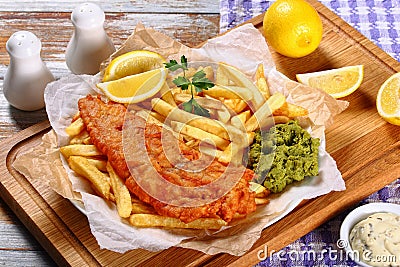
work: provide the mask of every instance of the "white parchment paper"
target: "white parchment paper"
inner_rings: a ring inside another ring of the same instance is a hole
[[[57,192],[70,199],[80,199],[84,202],[82,207],[89,220],[91,230],[101,248],[123,253],[129,250],[141,248],[153,251],[158,251],[174,246],[179,246],[198,250],[209,254],[226,253],[234,255],[243,255],[260,236],[262,230],[289,213],[304,199],[311,199],[330,192],[344,190],[345,184],[333,158],[325,150],[324,130],[332,124],[334,116],[347,108],[348,102],[335,100],[325,93],[290,80],[277,71],[264,38],[253,25],[247,24],[218,37],[211,39],[200,48],[191,49],[152,29],[148,29],[139,24],[135,31],[122,47],[116,52],[114,56],[136,49],[145,49],[157,52],[169,59],[178,58],[183,54],[191,61],[199,60],[222,61],[239,68],[251,78],[259,63],[263,63],[268,83],[272,92],[282,91],[291,102],[302,106],[310,110],[309,121],[314,136],[320,137],[322,142],[319,151],[320,172],[318,176],[305,179],[303,182],[290,185],[283,193],[274,195],[268,205],[258,207],[256,212],[235,224],[217,231],[183,230],[172,230],[152,228],[134,228],[118,216],[115,206],[94,195],[88,183],[71,172],[57,148],[68,143],[68,137],[64,131],[77,111],[77,100],[89,94],[98,94],[95,85],[100,79],[101,73],[95,76],[81,75],[70,75],[48,85],[45,94],[46,109],[53,130],[44,136],[44,140],[40,146],[19,157],[14,163],[14,167],[24,175],[33,179],[40,179],[48,184]],[[54,161],[46,161],[47,150],[51,156],[57,155],[60,160],[54,166]],[[59,179],[69,179],[70,183],[48,182]],[[49,169],[51,176],[43,172],[38,172],[41,167]],[[39,163],[35,160],[39,155],[42,159]],[[59,167],[64,167],[65,173],[60,171]],[[52,170],[57,167],[57,176]],[[57,187],[70,187],[66,190]],[[78,198],[76,192],[80,193]]]

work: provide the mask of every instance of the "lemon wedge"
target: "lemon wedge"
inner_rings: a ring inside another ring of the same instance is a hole
[[[380,116],[387,121],[392,124],[396,125],[400,125],[400,73],[396,73],[390,77],[383,83],[378,92],[376,102],[377,109]]]
[[[162,56],[157,53],[149,51],[143,50],[136,50],[121,55],[112,60],[105,70],[103,78],[103,82],[120,79],[121,78],[132,75],[163,67],[163,63],[167,61]]]
[[[106,82],[98,83],[97,87],[102,90],[107,97],[113,101],[120,103],[137,103],[147,99],[153,96],[160,91],[166,80],[167,74],[167,70],[164,68],[160,68],[158,69],[152,70],[141,73],[128,76],[119,79]]]
[[[311,73],[297,74],[296,75],[297,80],[301,83],[312,87],[322,89],[333,97],[336,98],[341,98],[349,95],[359,88],[362,82],[364,73],[364,65],[356,65],[354,66],[350,66]]]

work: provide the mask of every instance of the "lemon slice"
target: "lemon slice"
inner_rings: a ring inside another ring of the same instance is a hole
[[[380,116],[387,121],[395,125],[400,125],[400,73],[396,73],[390,77],[383,83],[378,92],[376,102],[377,109]]]
[[[167,74],[167,70],[164,68],[157,69],[145,72],[128,76],[120,79],[101,83],[97,84],[97,87],[101,89],[107,97],[113,101],[120,103],[137,103],[147,99],[153,96],[160,91],[166,80]]]
[[[162,56],[157,53],[149,51],[141,50],[137,50],[135,51],[129,52],[121,55],[112,60],[108,66],[105,70],[103,78],[103,82],[119,79],[124,77],[140,73],[159,68],[163,67],[163,63],[167,61]]]
[[[364,69],[364,65],[356,65],[354,66],[348,66],[340,68],[310,73],[296,74],[297,80],[301,83],[316,88],[322,89],[333,97],[338,98],[344,97],[349,95],[359,88],[363,79]]]

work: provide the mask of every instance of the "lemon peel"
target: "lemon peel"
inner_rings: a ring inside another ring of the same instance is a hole
[[[136,50],[121,55],[113,59],[104,71],[103,80],[101,81],[105,82],[119,79],[128,76],[136,74],[163,67],[163,64],[166,60],[159,54],[154,52],[143,50]]]
[[[400,73],[396,73],[387,79],[381,86],[379,90],[377,95],[376,102],[377,110],[379,114],[383,119],[392,124],[400,126]]]

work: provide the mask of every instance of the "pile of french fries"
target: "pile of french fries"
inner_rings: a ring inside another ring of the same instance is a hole
[[[260,128],[264,129],[280,123],[286,123],[292,119],[308,115],[308,111],[302,107],[287,102],[285,96],[279,92],[271,95],[265,77],[263,64],[259,64],[254,77],[254,83],[246,77],[246,75],[236,68],[224,63],[218,63],[215,75],[213,68],[209,66],[196,69],[189,69],[186,73],[187,77],[201,69],[206,73],[206,77],[214,82],[215,86],[195,96],[196,101],[203,107],[210,111],[211,118],[202,117],[187,112],[177,107],[191,98],[189,90],[184,91],[174,85],[172,81],[175,77],[169,77],[163,89],[161,98],[152,98],[151,103],[152,111],[139,110],[136,114],[150,121],[171,129],[182,136],[188,145],[195,147],[201,142],[209,143],[212,147],[204,147],[201,152],[215,156],[221,163],[226,164],[232,163],[241,164],[240,151],[252,143],[255,131]]]
[[[154,123],[173,131],[178,138],[184,141],[187,145],[215,158],[223,164],[242,164],[242,158],[243,148],[248,147],[253,141],[255,131],[261,128],[274,126],[274,124],[285,123],[292,119],[309,114],[307,110],[299,106],[288,103],[284,95],[279,92],[271,95],[264,74],[264,67],[260,63],[254,76],[254,83],[235,67],[219,62],[216,71],[209,66],[201,67],[206,73],[206,77],[214,82],[215,86],[195,96],[196,101],[203,107],[210,111],[211,118],[203,117],[185,111],[179,108],[182,103],[188,101],[191,96],[188,90],[184,91],[174,85],[172,81],[174,77],[169,77],[163,87],[159,98],[150,99],[151,111],[136,105],[130,105],[129,111],[144,118],[150,123]],[[141,201],[131,194],[120,177],[115,172],[103,154],[92,143],[78,112],[65,132],[71,137],[69,144],[60,148],[61,154],[66,158],[71,169],[89,181],[97,195],[116,204],[119,217],[128,219],[131,225],[138,227],[155,227],[205,229],[218,229],[228,224],[221,219],[213,218],[202,218],[189,223],[184,223],[178,219],[158,215],[152,207]],[[251,182],[250,189],[256,193],[256,205],[265,204],[269,202],[268,198],[269,192],[261,185]],[[186,77],[190,77],[190,73],[194,73],[199,69],[189,69],[186,73]]]

